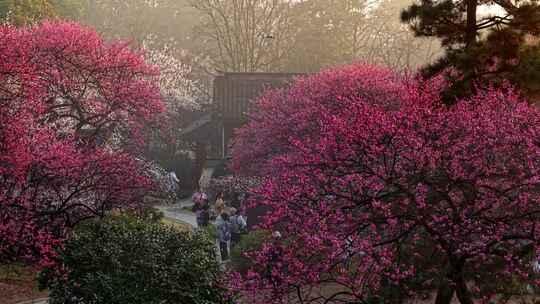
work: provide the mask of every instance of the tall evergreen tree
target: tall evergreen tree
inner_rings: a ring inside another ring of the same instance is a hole
[[[500,83],[504,78],[509,80],[529,94],[537,93],[539,76],[537,71],[540,67],[540,50],[533,44],[540,36],[540,4],[538,0],[422,0],[402,12],[402,22],[409,23],[416,36],[440,37],[446,54],[436,62],[426,67],[423,71],[426,76],[433,76],[444,70],[453,84],[447,93],[448,102],[452,102],[456,96],[462,96],[472,93],[476,84],[484,82]]]

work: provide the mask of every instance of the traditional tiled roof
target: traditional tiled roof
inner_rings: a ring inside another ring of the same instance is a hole
[[[214,104],[216,107],[218,115],[224,120],[245,121],[246,117],[245,114],[248,110],[251,102],[257,98],[268,89],[283,87],[294,78],[303,74],[291,73],[225,73],[215,78],[214,85]]]

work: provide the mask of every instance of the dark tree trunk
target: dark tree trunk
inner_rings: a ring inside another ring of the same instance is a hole
[[[467,48],[471,47],[476,42],[477,30],[477,20],[476,16],[478,4],[478,0],[467,0],[466,2],[467,18],[465,42]]]
[[[456,284],[456,294],[461,304],[474,304],[470,293],[462,276],[460,277],[462,278],[458,278]]]
[[[452,300],[454,293],[454,288],[450,286],[450,285],[447,280],[443,280],[438,288],[436,297],[435,304],[450,304]]]
[[[458,299],[461,304],[473,304],[472,297],[467,287],[465,278],[463,273],[465,264],[465,259],[461,258],[455,258],[451,257],[446,277],[441,283],[438,289],[435,304],[450,304],[452,300],[454,293],[455,292]]]
[[[466,284],[465,277],[464,279],[463,273],[464,263],[463,259],[457,263],[458,264],[453,266],[454,270],[453,277],[453,282],[455,286],[456,294],[461,304],[474,304],[470,293]]]

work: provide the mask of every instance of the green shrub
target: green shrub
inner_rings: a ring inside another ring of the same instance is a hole
[[[270,232],[263,230],[255,230],[243,235],[242,234],[240,241],[231,251],[231,265],[233,269],[239,272],[244,273],[252,266],[250,260],[244,256],[244,254],[258,249],[260,248],[264,240],[270,236]]]
[[[205,231],[209,239],[214,240],[215,240],[218,238],[217,229],[215,225],[211,224],[210,224],[205,228],[204,232]]]
[[[215,244],[203,233],[180,232],[176,229],[151,221],[124,214],[109,217],[101,221],[93,220],[81,224],[67,242],[64,249],[59,252],[59,264],[55,267],[48,268],[41,272],[39,280],[41,288],[48,288],[50,292],[50,303],[105,303],[109,304],[190,303],[224,303],[224,290],[219,286],[220,276],[219,267],[215,255]]]
[[[147,206],[140,209],[138,209],[131,211],[123,211],[128,213],[128,216],[124,218],[126,219],[124,220],[141,220],[147,222],[158,223],[163,220],[164,216],[163,212],[161,211],[156,208],[149,206]]]

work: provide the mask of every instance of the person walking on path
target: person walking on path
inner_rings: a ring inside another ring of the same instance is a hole
[[[210,215],[209,205],[207,201],[203,201],[200,203],[195,203],[193,207],[193,211],[194,211],[196,215],[196,219],[198,228],[202,228],[207,227],[209,223]]]
[[[231,207],[230,211],[231,217],[230,215],[231,231],[231,241],[230,243],[231,249],[236,246],[239,242],[242,234],[246,231],[247,225],[246,221],[245,220],[242,215],[238,214],[237,209]]]
[[[221,259],[223,261],[229,260],[228,243],[231,239],[231,226],[229,220],[229,215],[223,212],[217,219],[216,221],[218,236]]]
[[[168,191],[171,198],[171,203],[173,203],[176,201],[177,193],[180,181],[177,176],[174,170],[170,170],[168,174],[167,175]]]
[[[216,197],[216,200],[214,206],[215,213],[216,217],[220,216],[225,210],[225,203],[223,197],[224,197],[223,192],[219,192]]]

